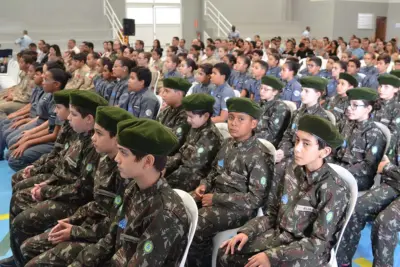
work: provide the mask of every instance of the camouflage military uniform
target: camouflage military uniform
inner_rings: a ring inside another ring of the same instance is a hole
[[[165,266],[167,267],[178,266],[182,257],[187,244],[187,235],[189,227],[188,218],[184,206],[180,197],[173,191],[164,178],[160,178],[156,184],[149,188],[141,191],[134,181],[130,183],[125,192],[123,203],[117,214],[108,234],[95,245],[91,245],[83,250],[76,259],[70,266],[74,267],[83,266]]]
[[[371,118],[375,121],[379,122],[383,124],[388,127],[391,133],[391,143],[387,152],[389,155],[395,152],[398,139],[400,131],[400,105],[397,101],[397,97],[395,96],[390,100],[381,100],[381,109],[375,111],[371,114]]]
[[[303,167],[292,164],[287,170],[284,176],[275,179],[268,200],[264,216],[255,218],[239,229],[238,233],[244,233],[250,238],[241,251],[235,251],[235,255],[223,255],[226,250],[220,249],[219,254],[220,266],[244,266],[250,257],[261,252],[265,253],[268,257],[272,266],[294,266],[299,267],[326,266],[330,258],[330,250],[337,240],[336,234],[344,223],[346,209],[350,196],[350,192],[343,180],[326,164],[316,171],[308,175]]]
[[[31,187],[38,183],[43,182],[49,178],[54,170],[57,162],[62,158],[64,154],[68,149],[70,145],[76,138],[76,134],[70,125],[68,120],[66,120],[59,134],[55,143],[52,151],[48,154],[44,155],[32,164],[34,167],[30,171],[30,178],[26,179],[22,177],[24,170],[19,171],[12,176],[12,184],[13,192]]]
[[[223,140],[223,138],[216,126],[210,120],[204,125],[197,129],[190,129],[185,143],[175,155],[168,157],[166,168],[166,179],[172,188],[177,188],[189,192],[195,189],[199,186],[200,180],[206,177],[211,169],[211,165],[221,147]]]
[[[337,95],[332,98],[329,101],[326,106],[326,110],[332,112],[336,119],[336,123],[337,125],[343,123],[343,121],[347,119],[345,115],[347,108],[349,105],[349,101],[347,96],[343,97],[339,95]]]
[[[283,134],[287,128],[290,121],[291,113],[287,106],[282,101],[278,100],[279,96],[277,98],[271,101],[261,101],[260,105],[262,109],[262,113],[258,122],[256,133],[256,137],[264,139],[270,142],[276,147],[277,147],[283,136]]]
[[[50,178],[45,181],[49,184],[41,188],[41,196],[42,200],[38,202],[33,200],[31,196],[31,187],[17,192],[13,195],[10,204],[10,241],[11,247],[15,261],[20,265],[24,262],[20,251],[20,247],[24,241],[28,238],[44,232],[48,228],[53,226],[57,221],[73,214],[77,208],[85,204],[93,198],[93,181],[94,169],[97,165],[99,157],[92,145],[91,138],[93,131],[80,134],[77,140],[71,144],[69,148],[65,153],[63,160],[59,161]]]
[[[90,72],[90,68],[85,64],[85,65],[81,67],[81,68],[74,71],[73,76],[68,82],[65,87],[65,89],[80,89],[81,87],[84,83],[86,74]]]
[[[69,223],[73,225],[71,232],[71,240],[54,246],[48,239],[48,233],[44,233],[28,239],[22,244],[21,249],[23,255],[26,261],[30,261],[26,266],[40,266],[51,265],[66,266],[74,260],[82,249],[91,243],[95,243],[107,234],[112,220],[116,214],[121,203],[126,184],[129,180],[120,178],[117,167],[117,163],[106,155],[101,158],[95,174],[94,183],[94,200],[79,208],[69,219]]]
[[[251,138],[242,142],[237,142],[232,139],[228,139],[224,144],[219,152],[213,163],[213,167],[207,178],[202,180],[200,184],[206,185],[206,194],[210,193],[213,194],[212,203],[212,207],[204,207],[199,209],[199,216],[198,223],[195,235],[189,251],[188,262],[188,266],[210,266],[211,259],[212,241],[213,236],[221,231],[238,227],[242,225],[256,215],[257,209],[261,206],[266,195],[266,190],[271,182],[274,164],[271,158],[264,151],[263,145],[258,140],[256,136],[252,136]]]
[[[176,153],[179,149],[184,143],[188,132],[190,127],[187,122],[187,116],[185,111],[182,106],[175,108],[169,106],[162,110],[158,115],[157,120],[162,124],[167,127],[171,129],[173,133],[177,136],[179,141],[179,145],[174,152],[171,153],[171,155]]]
[[[81,87],[79,88],[82,90],[94,90],[94,85],[93,80],[96,76],[98,74],[96,70],[89,70],[84,77],[84,81]]]
[[[345,168],[352,173],[357,182],[359,191],[368,190],[373,184],[375,174],[379,163],[382,159],[386,143],[384,135],[371,119],[360,122],[352,121],[346,121],[339,129],[345,140],[341,148],[339,148],[333,156],[333,161]]]
[[[378,187],[374,187],[358,198],[356,206],[352,216],[347,226],[338,252],[337,259],[339,264],[346,264],[350,263],[356,251],[360,238],[362,230],[368,221],[373,221],[373,226],[371,238],[373,247],[374,263],[375,267],[393,266],[394,255],[394,251],[397,244],[397,234],[400,230],[400,176],[400,145],[397,146],[397,156],[393,159],[392,163],[387,164],[384,168],[381,177],[382,182]]]

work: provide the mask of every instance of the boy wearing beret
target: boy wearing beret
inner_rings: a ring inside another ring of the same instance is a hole
[[[92,141],[97,153],[101,154],[105,154],[99,161],[94,178],[94,200],[81,207],[71,216],[65,219],[58,221],[58,224],[49,232],[44,233],[28,239],[22,244],[21,249],[23,256],[28,263],[24,266],[40,266],[51,265],[66,266],[72,262],[83,248],[87,246],[91,243],[95,243],[107,234],[113,217],[115,216],[121,203],[126,183],[119,175],[115,157],[118,152],[116,135],[117,131],[117,124],[121,121],[134,118],[130,113],[120,108],[119,107],[97,107],[96,120]]]
[[[208,176],[200,182],[194,193],[194,198],[200,205],[197,229],[188,256],[188,266],[211,266],[212,239],[218,232],[238,227],[242,225],[255,215],[266,196],[266,190],[272,178],[274,164],[270,156],[266,153],[262,144],[254,134],[261,111],[260,107],[253,101],[247,98],[231,98],[227,102],[229,112],[228,119],[228,126],[231,138],[225,141],[212,164],[212,169]]]
[[[300,109],[296,110],[292,116],[292,118],[288,128],[285,132],[276,152],[276,160],[278,163],[285,159],[290,158],[293,154],[293,150],[295,143],[296,138],[295,133],[297,129],[299,120],[301,117],[307,114],[320,116],[325,119],[329,119],[328,118],[324,110],[321,106],[319,102],[321,98],[324,94],[326,89],[327,84],[327,80],[323,78],[314,76],[310,76],[299,79],[302,86],[301,99],[303,104]],[[286,169],[282,165],[282,170]]]
[[[152,77],[152,73],[148,68],[142,67],[135,67],[131,70],[130,77],[128,84],[128,88],[129,96],[124,103],[121,104],[120,107],[128,111],[136,117],[142,117],[146,118],[155,119],[160,108],[159,102],[155,95],[149,88],[151,81]]]
[[[64,123],[54,145],[53,149],[49,154],[45,154],[31,165],[30,165],[16,173],[12,177],[12,184],[13,192],[23,189],[31,187],[46,180],[46,179],[50,177],[56,165],[56,162],[60,160],[64,152],[68,149],[70,145],[75,139],[76,135],[69,123],[68,119],[69,113],[69,105],[70,93],[75,90],[62,90],[54,93],[53,97],[55,102],[55,111],[59,120],[64,122]]]
[[[187,236],[189,225],[185,207],[181,199],[161,176],[161,172],[164,168],[167,157],[175,148],[178,144],[177,137],[168,129],[154,120],[142,119],[126,120],[118,124],[117,140],[119,149],[116,160],[121,177],[127,179],[131,179],[123,197],[122,202],[108,234],[95,245],[91,245],[84,249],[70,266],[74,267],[83,266],[162,266],[170,267],[179,265],[187,244]]]
[[[223,243],[219,252],[218,260],[221,266],[247,266],[261,266],[265,267],[276,266],[296,266],[300,267],[319,266],[326,266],[330,259],[330,251],[337,241],[336,235],[343,225],[348,202],[350,198],[350,191],[346,184],[335,171],[330,168],[325,159],[335,149],[343,143],[343,139],[332,123],[318,116],[312,115],[305,115],[299,120],[299,124],[296,134],[296,144],[294,150],[294,160],[285,171],[285,175],[274,181],[265,207],[264,216],[254,218],[238,230],[238,235]]]
[[[370,88],[355,88],[347,91],[347,93],[350,103],[346,113],[347,119],[343,125],[339,125],[339,130],[344,138],[344,142],[340,148],[333,154],[333,162],[345,168],[352,173],[357,182],[359,191],[364,191],[369,189],[373,184],[378,165],[384,154],[386,142],[385,137],[381,131],[375,124],[370,115],[376,107],[376,101],[378,97],[378,93],[374,90]]]
[[[193,94],[184,98],[182,102],[183,109],[187,112],[187,120],[191,127],[184,144],[175,155],[169,156],[166,166],[166,179],[172,188],[177,188],[189,192],[193,191],[199,186],[200,180],[206,177],[211,169],[211,165],[222,144],[223,138],[216,126],[212,123],[211,118],[215,101],[213,97],[207,94]]]
[[[347,108],[349,104],[349,101],[346,92],[349,90],[358,86],[358,82],[355,77],[347,73],[344,72],[339,74],[339,81],[336,89],[337,93],[334,97],[330,99],[326,106],[326,109],[333,113],[336,119],[336,123],[339,124],[343,122],[346,119],[345,114]]]
[[[78,90],[70,94],[70,114],[68,118],[71,126],[77,134],[77,139],[71,144],[61,160],[57,163],[52,175],[46,181],[36,185],[32,188],[28,188],[17,192],[13,195],[10,205],[10,244],[13,254],[13,259],[18,266],[22,266],[25,262],[20,250],[22,243],[28,238],[44,232],[45,230],[54,225],[57,220],[62,219],[73,214],[79,207],[85,204],[93,198],[93,178],[99,157],[94,148],[91,141],[91,137],[94,131],[95,117],[97,106],[107,106],[107,101],[94,92]]]
[[[282,138],[283,134],[287,128],[290,121],[291,113],[286,104],[279,100],[281,92],[284,86],[284,85],[279,79],[274,76],[266,75],[261,80],[261,85],[259,91],[260,96],[261,100],[260,104],[262,111],[256,130],[256,136],[260,138],[264,139],[272,143],[276,147],[277,147]]]
[[[176,148],[172,153],[176,153],[183,144],[185,142],[186,136],[190,128],[187,122],[187,116],[185,111],[182,105],[182,101],[191,86],[191,84],[182,78],[176,77],[172,77],[164,79],[164,89],[161,96],[163,100],[168,106],[159,113],[157,119],[160,123],[167,127],[171,129],[173,133],[178,137],[179,144]]]

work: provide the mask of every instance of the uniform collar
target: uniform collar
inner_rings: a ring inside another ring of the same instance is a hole
[[[382,100],[382,104],[386,106],[389,105],[391,105],[394,101],[395,103],[397,96],[396,98],[396,94],[392,99],[388,100]]]
[[[216,86],[216,90],[219,91],[220,91],[227,86],[227,85],[226,81],[225,83],[219,86]]]
[[[168,187],[168,182],[162,177],[160,177],[156,183],[150,187],[143,190],[140,190],[140,189],[136,183],[135,184],[134,188],[135,186],[134,198],[137,198],[136,204],[143,202],[157,195],[157,192],[164,188]]]
[[[318,103],[313,106],[309,107],[305,107],[307,113],[312,114],[314,114],[317,110],[318,109],[320,108],[320,104]]]
[[[305,177],[306,181],[307,181],[308,185],[312,185],[317,183],[325,179],[326,177],[326,175],[329,171],[329,167],[325,161],[324,161],[323,165],[317,170],[310,173],[307,173],[305,168],[304,166],[299,168],[303,177]]]
[[[365,120],[360,122],[355,122],[355,128],[362,130],[366,129],[372,122],[372,120],[370,119]]]
[[[135,95],[139,95],[145,93],[147,91],[148,87],[144,87],[146,88],[142,88],[141,90],[134,92],[132,92],[134,96]]]
[[[237,141],[233,140],[233,146],[238,149],[241,150],[246,151],[255,145],[256,141],[257,141],[257,137],[253,134],[250,138],[244,141]]]

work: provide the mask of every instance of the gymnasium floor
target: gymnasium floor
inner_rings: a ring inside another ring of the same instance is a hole
[[[11,256],[11,252],[9,248],[8,223],[8,219],[9,201],[11,197],[11,181],[10,183],[11,176],[14,172],[9,168],[6,161],[0,161],[0,179],[2,180],[0,183],[0,251],[0,259]],[[369,224],[362,232],[362,236],[359,247],[355,256],[353,267],[372,267],[372,253],[371,249],[370,232],[371,228]],[[396,258],[394,267],[400,267],[400,244],[395,251]]]

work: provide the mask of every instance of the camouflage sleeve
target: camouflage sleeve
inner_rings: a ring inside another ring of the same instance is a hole
[[[99,240],[96,244],[91,245],[82,250],[77,257],[73,263],[68,266],[70,267],[92,267],[99,266],[101,262],[105,262],[112,257],[115,252],[115,247],[117,232],[118,224],[114,224],[111,228],[110,232],[103,238]]]
[[[334,236],[340,228],[347,208],[347,205],[350,195],[348,191],[345,187],[331,187],[329,186],[317,193],[320,199],[317,209],[318,211],[317,217],[314,223],[309,236],[293,242],[289,244],[266,250],[265,252],[270,260],[273,267],[275,264],[288,261],[305,260],[309,259],[321,254],[326,253],[327,249],[331,246],[330,241],[334,239]]]
[[[177,136],[179,143],[179,147],[181,147],[184,143],[186,139],[187,133],[189,132],[190,128],[189,124],[187,122],[186,116],[180,116],[178,120],[176,121],[175,126],[176,127],[171,128],[172,132]]]
[[[287,118],[289,111],[283,105],[279,105],[270,118],[269,117],[265,124],[265,128],[260,130],[260,132],[256,134],[258,138],[262,138],[274,144],[277,142],[278,135],[281,131],[284,126],[287,125]],[[262,119],[264,118],[259,118]]]
[[[85,219],[89,210],[92,206],[93,205],[92,203],[94,202],[90,202],[86,204],[78,208],[78,209],[73,215],[69,217],[69,223],[74,225],[81,224]]]
[[[219,174],[217,166],[218,166],[218,158],[222,158],[218,155],[224,153],[228,145],[229,139],[227,141],[226,139],[221,148],[214,159],[211,165],[212,166],[211,169],[210,173],[204,178],[200,181],[200,185],[205,185],[206,187],[206,192],[209,192],[213,184],[215,177],[217,177]]]
[[[140,238],[135,253],[129,261],[127,266],[163,266],[165,261],[171,250],[178,250],[183,238],[186,238],[185,226],[180,218],[174,213],[172,211],[163,209],[156,214]]]
[[[293,142],[293,138],[295,131],[296,127],[297,128],[294,122],[294,118],[295,119],[297,115],[297,111],[295,111],[292,117],[292,119],[282,138],[281,142],[279,144],[278,149],[281,149],[284,153],[285,158],[289,156],[290,156],[291,150],[292,150],[294,146]]]
[[[222,206],[228,209],[238,210],[249,209],[256,209],[260,207],[264,198],[267,179],[271,179],[273,177],[269,175],[270,169],[267,164],[263,158],[265,155],[263,153],[253,154],[252,161],[252,166],[247,166],[248,174],[248,191],[246,193],[242,192],[230,193],[214,193],[212,201],[215,207]],[[240,179],[245,179],[247,180],[244,176],[231,172],[231,176],[238,176],[233,178],[233,180]]]
[[[355,163],[342,161],[338,164],[346,168],[354,177],[357,181],[360,187],[361,187],[360,183],[371,177],[372,180],[375,175],[378,165],[381,160],[383,156],[386,143],[385,139],[378,128],[368,131],[366,138],[369,140],[365,151],[355,151],[356,156],[352,159],[359,159]],[[356,155],[361,153],[365,156]],[[376,132],[379,131],[379,133]]]
[[[393,118],[390,122],[388,126],[389,129],[391,134],[391,140],[390,145],[387,152],[388,155],[391,151],[395,151],[399,136],[400,128],[400,108],[397,106],[396,105],[393,111]]]
[[[170,173],[177,169],[181,164],[182,160],[182,156],[181,151],[180,149],[177,153],[172,156],[168,156],[167,162],[166,165],[166,173]]]
[[[82,158],[86,159],[87,164],[82,164],[81,174],[72,178],[68,177],[71,182],[70,184],[57,185],[51,186],[53,185],[46,186],[41,189],[41,197],[46,200],[50,199],[54,200],[73,201],[79,201],[93,195],[93,184],[95,172],[99,158],[99,156],[93,147],[91,147],[88,152],[83,154]]]
[[[382,174],[395,179],[400,182],[400,168],[394,164],[390,163],[383,168],[383,170]]]
[[[102,238],[107,235],[110,224],[111,223],[110,218],[104,216],[102,220],[96,220],[96,223],[92,224],[91,224],[90,228],[81,226],[73,225],[71,231],[71,240],[80,242],[83,241],[92,243],[96,243],[97,242]]]

